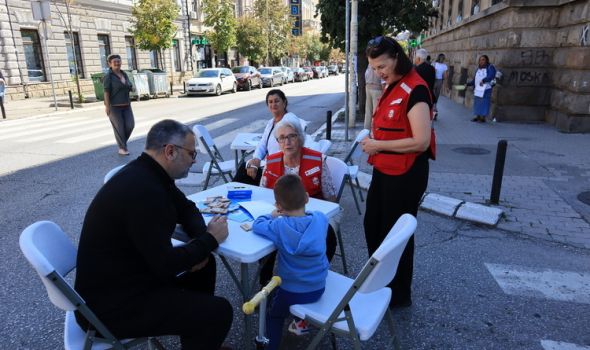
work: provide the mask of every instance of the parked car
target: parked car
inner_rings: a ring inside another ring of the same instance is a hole
[[[321,66],[319,67],[323,75],[323,77],[327,77],[329,76],[329,72],[327,67],[325,66]]]
[[[307,71],[305,69],[301,68],[293,68],[294,76],[294,81],[300,82],[307,81],[309,80],[309,76]]]
[[[305,66],[307,67],[303,67],[303,68],[308,75],[308,80],[310,80],[314,78],[315,74],[312,68],[313,67]]]
[[[327,69],[323,66],[314,66],[313,69],[314,74],[314,78],[320,79],[328,76]]]
[[[234,94],[237,90],[237,82],[231,70],[227,68],[211,68],[209,69],[203,69],[196,73],[194,78],[188,79],[187,95],[210,94],[220,95],[226,91],[230,91]]]
[[[261,75],[263,86],[268,86],[273,87],[276,85],[283,85],[283,74],[282,70],[278,67],[263,67],[259,69]]]
[[[338,67],[335,65],[331,65],[327,67],[328,69],[329,76],[330,75],[338,75]]]
[[[250,90],[254,87],[262,88],[262,82],[261,75],[255,67],[249,66],[240,66],[236,67],[232,67],[232,71],[236,79],[238,85],[238,89],[246,90]]]
[[[287,67],[280,67],[283,72],[284,76],[284,83],[286,84],[290,82],[295,82],[293,70],[291,68]]]

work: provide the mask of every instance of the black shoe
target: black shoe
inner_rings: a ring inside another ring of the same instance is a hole
[[[479,121],[479,117],[475,116],[477,117],[475,117],[472,119],[470,120],[473,122],[478,122]]]
[[[401,299],[397,299],[395,298],[390,301],[389,306],[390,309],[400,308],[404,308],[409,307],[412,305],[412,302],[411,298]]]
[[[486,121],[485,117],[480,117],[478,121],[481,123],[486,123]]]

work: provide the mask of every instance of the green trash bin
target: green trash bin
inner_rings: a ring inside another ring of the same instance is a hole
[[[95,94],[97,100],[102,101],[104,100],[104,88],[103,84],[105,73],[100,72],[102,73],[96,73],[91,75],[91,78],[93,83]]]

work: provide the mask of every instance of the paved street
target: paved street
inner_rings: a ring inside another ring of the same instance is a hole
[[[432,163],[428,191],[481,203],[488,197],[496,143],[500,138],[510,141],[500,206],[507,212],[497,228],[482,226],[422,211],[418,217],[413,306],[394,313],[403,349],[590,349],[590,268],[589,235],[590,207],[576,200],[577,193],[590,190],[590,160],[586,151],[590,145],[588,136],[560,134],[545,125],[505,124],[481,125],[468,122],[469,110],[443,99],[440,106],[440,120],[435,124],[439,143],[439,159]],[[0,309],[3,316],[0,326],[0,349],[57,349],[62,347],[63,314],[48,301],[45,291],[18,249],[18,237],[23,228],[37,220],[48,219],[56,222],[76,241],[87,205],[101,185],[104,174],[110,169],[139,155],[148,129],[157,120],[170,117],[192,124],[203,123],[208,127],[226,157],[234,156],[228,146],[237,132],[260,132],[269,116],[263,101],[268,89],[212,97],[160,99],[135,103],[136,127],[130,149],[132,157],[118,157],[111,128],[101,108],[67,114],[0,122],[0,208],[4,234],[0,236],[0,253],[4,261],[0,269]],[[311,134],[323,123],[328,109],[336,112],[343,104],[343,76],[288,85],[283,88],[289,98],[289,110],[311,122],[308,130]],[[357,216],[348,187],[341,203],[346,214],[342,227],[351,277],[359,271],[367,258],[361,216]],[[228,298],[234,306],[234,321],[228,341],[237,349],[247,349],[243,336],[239,294],[222,265],[218,263],[218,293]],[[350,145],[343,140],[342,123],[334,125],[332,154],[341,157]],[[382,326],[364,348],[381,349],[388,340],[387,328]],[[303,349],[311,337],[286,335],[284,349]],[[478,147],[491,152],[483,155],[468,155],[455,152],[458,147]],[[176,338],[163,338],[167,348],[179,348]],[[339,348],[350,349],[348,340],[338,337]],[[336,256],[331,267],[341,273],[341,262]],[[195,193],[200,187],[182,186],[184,193]],[[199,154],[199,169],[205,157]],[[330,348],[327,339],[320,348]],[[363,165],[363,171],[370,173],[369,166]]]

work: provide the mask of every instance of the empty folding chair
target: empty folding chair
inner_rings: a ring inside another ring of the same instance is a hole
[[[318,141],[319,148],[319,152],[323,154],[327,154],[327,153],[330,148],[332,144],[330,140],[327,140],[323,139]]]
[[[355,181],[358,188],[359,194],[361,201],[365,201],[363,197],[362,192],[358,178],[359,166],[354,164],[355,162],[358,164],[363,153],[359,142],[369,135],[369,130],[364,129],[359,132],[353,143],[349,152],[344,159],[344,161],[349,167],[349,174],[351,179]],[[350,182],[351,190],[354,191],[351,180]],[[358,210],[358,203],[357,208]]]
[[[235,171],[235,160],[231,160],[225,161],[221,155],[207,129],[202,125],[194,125],[193,130],[197,138],[197,145],[200,152],[206,154],[210,157],[210,161],[206,162],[203,168],[203,174],[206,174],[205,183],[203,189],[207,189],[211,175],[217,175],[223,178],[224,182],[227,183],[231,180],[233,171]]]
[[[393,320],[388,306],[392,296],[391,289],[387,287],[395,275],[400,258],[407,243],[414,232],[417,224],[416,219],[409,214],[404,214],[395,224],[381,245],[369,259],[360,272],[354,280],[329,270],[324,293],[318,301],[313,303],[292,305],[289,312],[320,328],[319,332],[313,339],[307,349],[315,349],[327,332],[331,332],[348,335],[353,342],[355,349],[361,349],[361,341],[365,341],[371,338],[385,316],[387,320],[391,337],[390,345],[394,344],[396,349],[399,348],[399,341],[396,336]]]
[[[58,225],[49,221],[40,221],[29,226],[22,232],[19,241],[21,251],[39,275],[47,291],[49,298],[54,305],[66,312],[64,336],[65,350],[91,349],[95,350],[112,349],[128,349],[138,344],[147,342],[150,349],[153,343],[159,344],[155,339],[141,338],[120,340],[116,338],[89,308],[80,296],[65,279],[66,275],[75,269],[77,250],[70,240]],[[76,310],[92,325],[92,329],[85,332],[76,322],[74,314]]]

